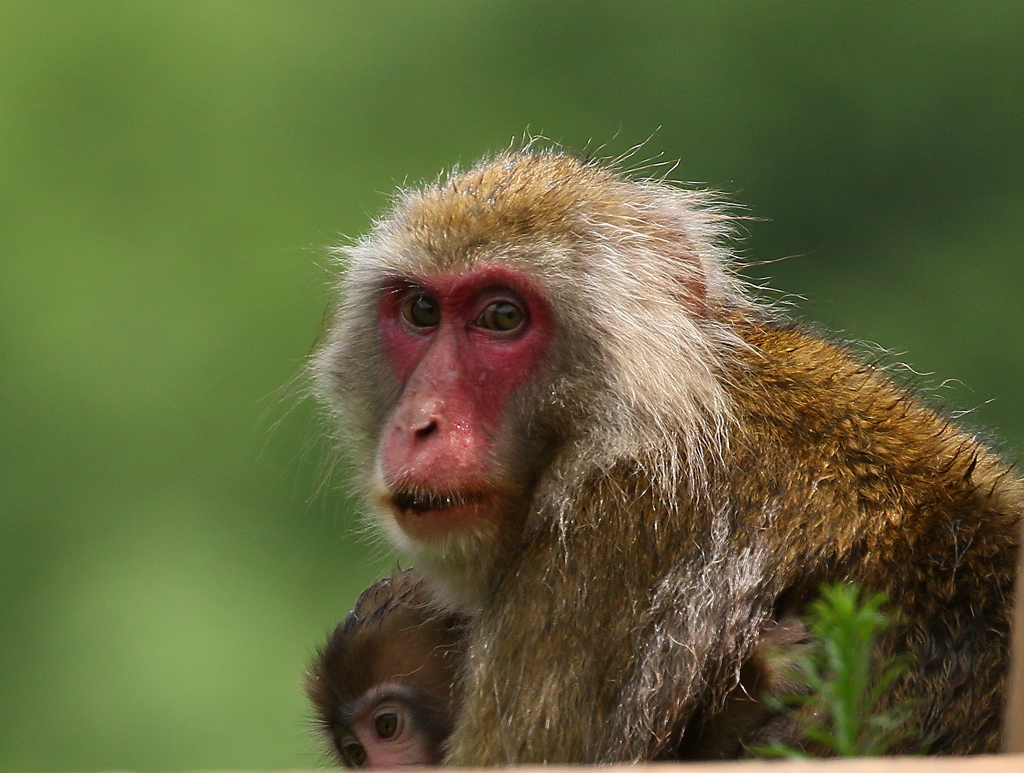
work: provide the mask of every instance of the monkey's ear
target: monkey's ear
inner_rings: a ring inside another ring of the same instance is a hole
[[[665,234],[646,244],[639,258],[642,262],[655,268],[649,278],[653,280],[650,286],[654,287],[672,302],[680,306],[692,317],[705,317],[708,313],[709,283],[706,268],[691,240],[682,232],[673,228],[665,228]]]
[[[687,262],[687,268],[678,273],[677,278],[679,290],[672,295],[686,310],[690,314],[696,317],[704,317],[708,315],[708,285],[703,271],[699,270],[700,264],[699,259],[694,256],[687,256],[682,259]],[[695,264],[697,269],[689,267]]]
[[[639,238],[634,244],[636,252],[627,259],[633,272],[641,283],[637,291],[651,296],[648,303],[660,296],[682,306],[689,314],[699,317],[707,315],[709,286],[714,280],[712,275],[718,267],[715,263],[706,261],[701,251],[712,246],[700,244],[699,233],[693,234],[694,227],[699,228],[704,224],[686,222],[693,213],[678,210],[675,199],[668,202],[662,201],[656,210],[660,218],[647,224],[646,229],[636,231]],[[639,213],[634,216],[639,219],[643,216]]]

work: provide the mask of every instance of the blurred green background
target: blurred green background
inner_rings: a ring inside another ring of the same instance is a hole
[[[847,336],[878,342],[927,378],[956,410],[976,409],[967,421],[991,429],[1015,459],[1024,438],[1024,4],[1017,2],[842,3],[449,1],[445,2],[0,2],[0,767],[4,772],[313,767],[320,760],[306,723],[300,676],[314,646],[364,586],[396,560],[363,531],[319,436],[316,409],[293,381],[317,335],[328,297],[324,246],[364,231],[396,184],[430,179],[441,169],[505,146],[528,129],[573,147],[617,154],[653,135],[638,156],[682,160],[673,176],[723,189],[754,216],[741,249],[751,261],[785,260],[749,269],[795,302],[794,313]]]

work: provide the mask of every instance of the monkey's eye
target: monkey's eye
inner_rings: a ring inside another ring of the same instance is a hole
[[[476,320],[476,324],[483,328],[500,332],[512,331],[524,323],[525,317],[523,310],[517,305],[508,301],[496,301],[486,306]]]
[[[379,737],[385,739],[393,737],[397,732],[399,724],[398,714],[389,712],[379,715],[375,720],[375,728]]]
[[[418,294],[407,299],[402,306],[402,314],[410,324],[416,327],[430,327],[435,326],[439,323],[441,316],[440,306],[434,297],[424,294]]]
[[[342,757],[346,765],[355,768],[361,768],[366,764],[367,758],[366,752],[363,746],[355,741],[349,741],[342,746]]]

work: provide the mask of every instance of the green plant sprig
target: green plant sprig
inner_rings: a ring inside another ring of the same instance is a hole
[[[812,649],[796,659],[793,676],[798,692],[774,698],[780,709],[796,717],[804,726],[803,737],[843,757],[874,756],[884,754],[896,743],[907,736],[908,706],[900,706],[883,711],[879,705],[884,692],[913,662],[909,656],[892,656],[877,662],[873,651],[878,634],[891,625],[893,619],[882,610],[888,598],[884,593],[863,596],[857,584],[823,586],[821,597],[811,605],[804,621],[814,638]],[[754,749],[754,753],[761,756],[807,757],[805,751],[777,742]]]

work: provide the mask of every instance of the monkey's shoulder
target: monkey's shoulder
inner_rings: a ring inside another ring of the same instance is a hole
[[[827,505],[834,512],[856,512],[872,521],[908,524],[903,515],[917,513],[916,524],[922,531],[946,516],[980,519],[1005,531],[1024,513],[1024,487],[1011,467],[973,435],[928,404],[915,389],[894,380],[883,368],[866,362],[848,347],[793,323],[756,322],[743,329],[749,347],[731,385],[738,413],[734,463],[755,469],[765,485],[782,483],[799,509],[824,494],[836,498]]]
[[[821,402],[818,391],[840,388],[842,396],[893,389],[895,385],[882,368],[855,353],[850,344],[830,338],[797,321],[749,320],[737,327],[748,348],[738,351],[738,357],[746,374],[739,378],[765,383],[763,393],[785,390],[787,400],[800,399],[803,394],[807,399]]]
[[[811,438],[844,438],[861,443],[863,452],[884,456],[907,444],[917,448],[966,442],[982,446],[942,413],[914,387],[896,380],[882,365],[868,361],[849,344],[835,341],[796,322],[754,321],[739,329],[748,347],[737,354],[739,366],[729,377],[735,400],[744,418],[784,427]]]

